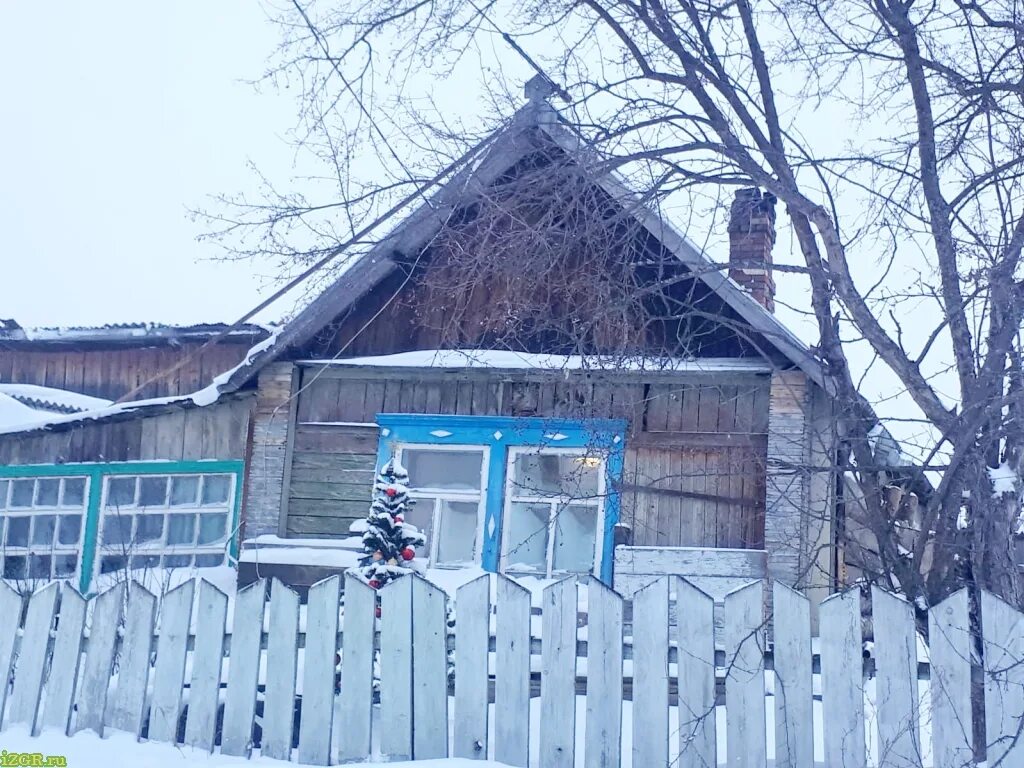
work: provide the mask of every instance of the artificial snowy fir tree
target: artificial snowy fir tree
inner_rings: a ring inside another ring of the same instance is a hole
[[[360,562],[359,572],[372,588],[379,589],[389,582],[410,572],[417,548],[425,545],[425,536],[413,525],[404,521],[404,515],[407,508],[416,502],[409,498],[407,483],[409,479],[408,473],[398,461],[391,459],[380,471],[374,485],[374,496],[362,536],[365,555]]]

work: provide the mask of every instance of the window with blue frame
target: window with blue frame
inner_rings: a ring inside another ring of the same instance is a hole
[[[394,455],[409,470],[411,495],[418,502],[407,514],[407,519],[424,531],[427,541],[425,556],[433,567],[479,563],[488,570],[545,576],[573,573],[592,573],[610,582],[615,525],[619,514],[618,484],[622,474],[625,422],[618,420],[592,420],[392,414],[380,414],[379,467]]]

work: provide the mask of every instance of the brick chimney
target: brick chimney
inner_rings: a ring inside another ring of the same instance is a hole
[[[775,212],[776,196],[756,188],[745,188],[736,192],[730,211],[728,230],[730,238],[729,265],[729,276],[770,312],[774,312],[775,285],[772,274],[772,248],[775,241]]]

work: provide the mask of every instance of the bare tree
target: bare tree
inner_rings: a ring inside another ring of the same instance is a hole
[[[565,85],[573,118],[604,160],[630,177],[653,206],[687,195],[713,217],[723,187],[755,184],[783,203],[806,287],[803,310],[815,321],[820,355],[848,453],[830,470],[847,473],[860,501],[859,524],[870,533],[863,567],[916,600],[935,603],[965,581],[1024,604],[1015,546],[1021,506],[1021,326],[1024,296],[1020,265],[1023,244],[1024,10],[1015,0],[910,2],[891,0],[737,2],[570,0],[502,5],[471,0],[367,0],[357,5],[295,1],[280,19],[285,36],[267,80],[301,86],[298,143],[328,168],[306,195],[268,193],[259,203],[235,198],[214,217],[234,254],[272,254],[287,264],[321,256],[367,219],[422,185],[482,135],[435,111],[408,109],[408,94],[424,76],[444,76],[497,39],[519,51],[557,51],[536,60]],[[533,253],[529,268],[514,274],[497,259],[472,267],[509,287],[500,333],[544,333],[541,313],[520,300],[529,292],[511,289],[526,271],[545,276],[547,307],[571,293],[554,276],[579,263],[579,232],[557,227],[563,239],[552,244],[553,223],[515,194],[499,193],[481,204],[484,224],[444,233],[452,252],[479,253],[465,239],[487,240],[491,253]],[[662,275],[654,295],[625,260],[604,271],[614,278],[591,284],[589,317],[575,299],[576,340],[624,355],[649,335],[655,314],[650,307],[674,276]],[[880,368],[897,384],[916,437],[919,470],[881,471],[876,413],[861,390],[866,373]],[[419,290],[446,290],[456,303],[471,296],[472,287],[452,291],[453,265],[441,265]],[[927,470],[935,491],[922,500],[890,486]],[[494,78],[484,118],[505,113],[512,97]],[[616,220],[608,218],[587,242],[620,243],[628,239]],[[372,147],[383,174],[360,184],[360,157]],[[409,157],[428,158],[433,167],[412,166]],[[685,315],[685,301],[669,313]]]

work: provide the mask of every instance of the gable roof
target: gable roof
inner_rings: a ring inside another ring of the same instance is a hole
[[[250,380],[260,369],[293,347],[302,345],[399,267],[392,255],[412,253],[426,245],[452,213],[537,148],[529,133],[537,130],[582,166],[597,166],[602,160],[547,102],[536,101],[519,110],[508,123],[464,155],[462,167],[393,228],[381,241],[346,265],[339,277],[295,316],[249,353],[245,361],[224,378],[218,389],[224,393],[233,392]],[[820,364],[807,346],[773,315],[730,278],[665,218],[641,199],[615,171],[591,173],[591,181],[595,183],[697,277],[790,362],[824,387],[824,378]]]

